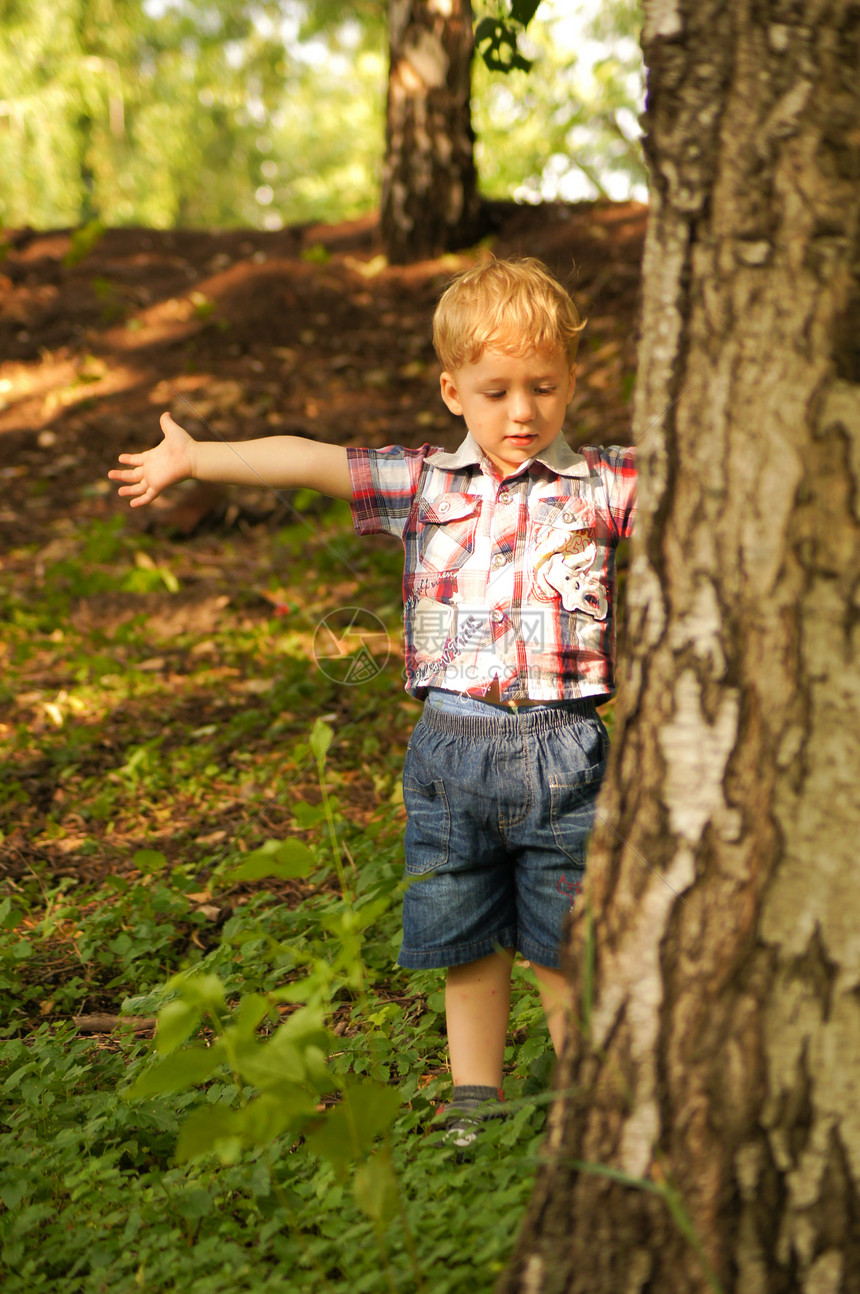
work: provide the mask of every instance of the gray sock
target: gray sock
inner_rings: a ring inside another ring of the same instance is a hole
[[[455,1085],[453,1089],[452,1105],[459,1108],[468,1109],[474,1109],[487,1102],[500,1102],[504,1099],[502,1089],[493,1087],[477,1085]]]

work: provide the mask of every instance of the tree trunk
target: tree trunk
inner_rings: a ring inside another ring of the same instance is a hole
[[[642,498],[632,564],[616,745],[590,854],[587,899],[593,919],[593,954],[586,910],[577,913],[567,943],[578,1029],[564,1058],[542,1171],[513,1262],[498,1287],[506,1294],[669,1294],[718,1290],[740,1294],[858,1294],[860,1282],[860,615],[860,4],[848,0],[646,0],[643,45],[650,70],[647,120],[652,189],[635,421],[640,430]]]
[[[473,155],[473,135],[470,112],[471,66],[473,47],[471,6],[468,0],[390,0],[390,62],[381,222],[383,242],[389,259],[396,264],[429,257],[473,243],[479,232],[479,201]]]

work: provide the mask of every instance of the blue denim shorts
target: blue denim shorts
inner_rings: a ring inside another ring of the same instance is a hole
[[[449,967],[473,961],[501,948],[514,948],[535,964],[558,968],[564,921],[581,893],[587,844],[609,749],[606,730],[591,699],[509,710],[457,693],[432,689],[410,741],[404,767],[406,874],[411,883],[404,898],[403,941],[398,963],[409,968]]]

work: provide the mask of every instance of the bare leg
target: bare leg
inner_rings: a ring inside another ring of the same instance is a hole
[[[570,987],[563,973],[557,969],[531,964],[536,976],[548,1027],[556,1055],[560,1055],[568,1031],[570,1007]]]
[[[474,962],[448,969],[446,987],[446,1020],[453,1082],[455,1086],[472,1085],[500,1088],[511,1000],[511,970],[514,954],[512,949],[493,953]]]

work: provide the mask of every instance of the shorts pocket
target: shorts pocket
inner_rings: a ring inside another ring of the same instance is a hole
[[[438,779],[425,783],[406,776],[403,785],[407,822],[405,837],[406,873],[411,876],[423,876],[442,867],[448,862],[451,820],[449,802],[443,781]]]
[[[596,802],[606,769],[608,749],[608,738],[602,722],[598,720],[595,726],[577,726],[574,755],[567,771],[550,778],[550,814],[553,836],[560,851],[571,861],[580,866],[584,864],[590,834],[594,823]]]
[[[600,778],[589,781],[551,786],[551,821],[553,836],[560,851],[572,862],[582,866],[585,861],[589,837],[594,823],[596,801],[600,786]]]

